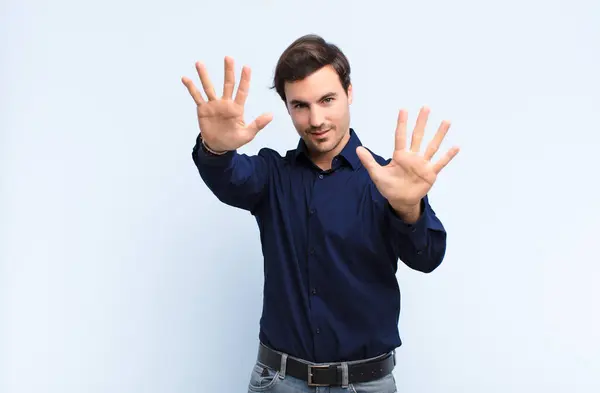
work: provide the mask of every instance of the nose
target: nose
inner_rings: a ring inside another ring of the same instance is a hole
[[[314,107],[312,107],[310,113],[310,121],[311,127],[315,128],[319,128],[323,125],[324,121],[324,116],[320,108]]]

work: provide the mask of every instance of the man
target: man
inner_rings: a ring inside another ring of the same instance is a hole
[[[240,154],[236,150],[250,141],[273,119],[271,114],[263,114],[247,125],[244,119],[244,107],[249,91],[250,69],[244,66],[237,92],[233,99],[235,81],[233,60],[226,56],[223,95],[218,97],[202,62],[196,64],[206,100],[188,77],[181,78],[196,103],[200,131],[192,155],[202,180],[218,199],[227,204],[251,212],[258,222],[264,258],[264,290],[258,357],[249,385],[249,391],[292,392],[315,392],[315,386],[327,387],[332,392],[395,392],[396,388],[392,371],[395,364],[395,349],[401,345],[398,330],[400,295],[395,275],[399,258],[410,268],[431,273],[443,260],[446,244],[446,231],[430,206],[427,195],[439,173],[459,151],[453,147],[436,162],[431,162],[449,128],[449,122],[444,121],[422,155],[419,150],[430,110],[423,108],[419,113],[410,143],[406,141],[407,112],[399,111],[392,159],[385,160],[362,147],[357,133],[350,125],[349,107],[352,102],[352,87],[348,60],[339,48],[313,34],[296,39],[283,53],[276,67],[273,86],[285,104],[300,138],[297,148],[282,156],[272,149],[264,148],[255,155]]]

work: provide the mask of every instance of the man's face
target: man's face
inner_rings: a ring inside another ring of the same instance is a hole
[[[347,95],[334,68],[330,66],[325,66],[302,80],[285,84],[285,90],[288,112],[297,131],[306,144],[313,158],[332,158],[340,152],[349,136],[348,132],[350,119],[349,106],[352,101],[352,86],[349,86]]]

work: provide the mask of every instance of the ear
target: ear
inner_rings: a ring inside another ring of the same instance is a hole
[[[348,103],[351,104],[352,102],[353,95],[352,84],[349,84],[348,89],[348,94],[347,92],[348,98]]]

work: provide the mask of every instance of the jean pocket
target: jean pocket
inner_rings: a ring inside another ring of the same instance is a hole
[[[349,392],[354,393],[397,393],[397,388],[396,383],[394,375],[391,373],[379,379],[367,382],[357,383],[351,384],[349,388]]]
[[[279,371],[275,371],[258,363],[256,363],[252,371],[249,384],[249,392],[264,392],[269,390],[275,386],[280,380],[279,375]]]

